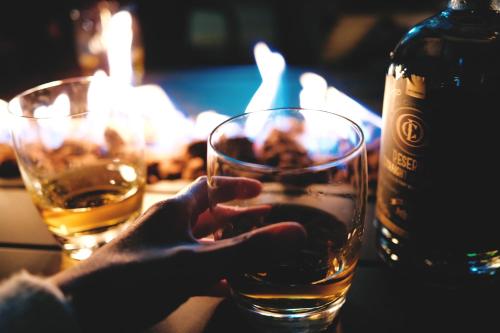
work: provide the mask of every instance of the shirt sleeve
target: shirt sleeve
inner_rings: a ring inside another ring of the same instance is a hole
[[[72,312],[70,304],[65,298],[63,294],[58,288],[41,277],[34,276],[24,271],[17,274],[0,284],[0,332],[5,333],[48,332],[79,332],[81,331]]]

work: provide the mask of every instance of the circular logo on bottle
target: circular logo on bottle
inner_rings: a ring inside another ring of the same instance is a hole
[[[397,147],[402,151],[411,156],[418,156],[423,153],[423,149],[429,144],[430,135],[428,127],[424,120],[423,115],[418,109],[405,106],[397,109],[391,121],[391,130],[393,139]]]
[[[403,114],[398,117],[396,122],[397,134],[400,140],[409,146],[414,147],[419,147],[423,146],[425,137],[425,131],[424,124],[421,118],[413,114]]]

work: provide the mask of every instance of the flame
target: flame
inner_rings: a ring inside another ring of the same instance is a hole
[[[99,70],[92,76],[87,95],[87,103],[88,113],[85,124],[82,128],[82,133],[100,145],[104,139],[102,135],[107,127],[115,127],[119,129],[120,125],[117,119],[120,119],[126,123],[130,121],[129,117],[140,114],[137,110],[144,110],[139,104],[145,104],[146,98],[138,97],[132,86],[134,80],[132,62],[132,42],[133,38],[132,21],[132,15],[127,11],[120,11],[112,15],[108,8],[102,7],[99,11],[102,30],[99,47],[107,53],[109,72],[109,77],[104,71]],[[109,123],[111,113],[121,113],[128,116],[124,117],[114,116],[114,123]],[[129,131],[121,131],[126,133]]]
[[[334,131],[336,135],[346,140],[351,132],[347,129],[334,122],[333,123],[324,118],[322,114],[315,113],[301,112],[306,120],[305,124],[306,128],[305,134],[303,138],[306,147],[310,148],[314,151],[321,151],[330,149],[329,145],[321,148],[320,143],[316,138],[320,132],[328,133]],[[300,76],[300,83],[303,88],[299,94],[300,106],[305,109],[327,110],[327,105],[326,96],[328,89],[328,85],[325,79],[319,75],[314,73],[306,72]],[[331,141],[330,139],[326,144],[330,145]],[[309,133],[315,133],[311,136],[306,134]]]
[[[111,16],[109,23],[103,26],[103,36],[107,50],[107,54],[109,67],[110,77],[120,82],[126,82],[132,85],[133,81],[132,52],[132,42],[133,38],[132,19],[130,12],[126,11],[121,11]]]
[[[132,42],[133,38],[132,17],[128,11],[121,11],[109,17],[102,17],[104,42],[107,52],[111,80],[115,82],[112,86],[106,82],[104,73],[96,73],[89,89],[89,110],[101,110],[95,113],[96,117],[110,108],[106,101],[113,100],[116,105],[120,93],[124,102],[114,106],[128,112],[140,113],[143,117],[145,124],[146,141],[150,150],[162,154],[174,154],[193,138],[200,139],[206,139],[213,128],[220,122],[228,118],[213,111],[201,113],[195,122],[187,117],[177,108],[164,90],[156,85],[144,85],[131,88],[133,76]],[[96,129],[104,124],[97,124],[96,118]]]
[[[360,122],[361,122],[361,127],[365,126],[364,123],[367,123],[377,127],[377,128],[381,128],[382,124],[382,120],[381,117],[371,112],[363,106],[356,101],[334,87],[328,87],[326,101],[328,110],[337,111],[335,112],[348,117],[352,117]]]
[[[193,121],[188,118],[179,110],[175,106],[169,97],[163,89],[156,85],[142,85],[133,89],[133,107],[136,111],[140,111],[144,117],[146,128],[146,141],[149,145],[149,148],[159,153],[171,154],[176,152],[186,143],[191,139],[191,131],[194,126]]]
[[[299,77],[302,88],[300,95],[300,106],[303,108],[309,108],[329,111],[341,115],[354,121],[361,127],[365,136],[367,142],[374,138],[375,134],[380,131],[382,124],[382,119],[348,96],[337,89],[328,85],[325,79],[321,76],[314,73],[306,72]],[[311,119],[310,123],[314,126],[334,126],[334,124],[326,124]]]
[[[144,85],[134,88],[135,100],[137,104],[136,108],[141,109],[145,118],[146,128],[146,141],[150,150],[158,154],[174,155],[181,152],[183,145],[187,144],[193,140],[206,140],[213,129],[219,124],[230,117],[220,114],[212,110],[202,112],[194,119],[187,117],[184,113],[177,109],[167,94],[161,87],[154,85]]]
[[[162,154],[174,154],[187,143],[194,139],[201,140],[207,139],[210,132],[228,117],[211,110],[200,113],[196,119],[191,119],[178,109],[164,90],[158,85],[145,85],[133,87],[132,41],[133,35],[131,14],[125,11],[121,11],[113,15],[103,12],[101,19],[103,23],[103,37],[102,42],[107,52],[110,71],[109,77],[102,71],[95,72],[88,91],[88,107],[87,124],[83,127],[89,132],[80,134],[89,136],[96,140],[102,140],[103,126],[110,126],[105,120],[107,114],[117,111],[140,116],[144,119],[148,148]],[[304,73],[300,78],[302,89],[299,96],[301,107],[331,111],[345,116],[357,122],[362,128],[368,141],[381,126],[381,118],[371,112],[349,97],[333,87],[329,87],[327,81],[319,75],[312,73]],[[268,109],[272,107],[277,94],[286,65],[284,57],[277,52],[273,52],[265,43],[260,42],[254,46],[254,56],[262,81],[247,106],[245,112]],[[35,111],[35,117],[41,117],[55,114],[62,116],[60,121],[68,121],[66,116],[70,114],[70,102],[67,95],[61,94],[51,106],[41,107]],[[248,117],[244,130],[247,136],[254,139],[260,134],[268,117],[268,113],[253,113]],[[308,120],[307,124],[317,131],[331,131],[333,125],[318,118]],[[54,147],[61,143],[61,138],[70,127],[62,125],[58,128],[66,128],[56,133],[52,133],[53,138],[46,138],[49,146]],[[340,137],[348,134],[339,132]],[[305,112],[304,117],[310,117]]]
[[[88,112],[84,126],[81,127],[82,135],[99,144],[103,143],[103,139],[102,134],[107,126],[107,122],[110,113],[113,108],[113,103],[119,100],[120,92],[117,87],[116,82],[112,83],[110,79],[103,70],[99,70],[92,76],[87,93],[87,110]],[[123,93],[122,95],[126,98],[130,94]],[[124,89],[123,85],[120,86]]]
[[[87,105],[88,111],[97,116],[100,113],[106,112],[109,108],[109,96],[115,94],[109,81],[109,78],[104,71],[98,70],[92,77],[89,86],[87,94]]]
[[[262,83],[247,106],[246,112],[265,109],[271,107],[273,101],[276,95],[281,78],[286,66],[284,57],[279,52],[272,52],[266,44],[261,41],[254,46],[254,55],[257,66],[262,79]]]
[[[326,80],[321,76],[314,73],[306,72],[300,76],[300,82],[302,89],[299,94],[300,106],[303,108],[309,109],[324,110],[326,106],[326,100],[325,98],[328,87]]]
[[[254,55],[257,66],[262,79],[262,82],[250,101],[245,111],[248,112],[268,109],[271,107],[277,93],[281,80],[282,75],[286,67],[285,59],[280,53],[271,51],[265,43],[259,41],[254,48]],[[262,129],[268,115],[265,113],[255,113],[248,117],[245,126],[245,131],[246,135],[252,138],[256,137]]]
[[[220,114],[212,110],[208,110],[210,111],[205,111],[200,113],[196,118],[195,125],[193,131],[194,137],[199,140],[207,139],[212,131],[221,123],[230,118],[225,115]]]
[[[143,117],[145,125],[146,142],[149,149],[155,153],[164,154],[175,154],[187,143],[194,138],[201,139],[206,139],[213,128],[227,118],[214,112],[200,113],[196,122],[186,116],[177,108],[164,90],[156,85],[145,85],[132,87],[133,79],[133,68],[132,49],[133,31],[132,26],[133,20],[131,14],[126,11],[121,11],[109,17],[104,11],[102,19],[103,25],[103,43],[107,53],[110,73],[108,78],[104,72],[97,72],[94,76],[90,85],[88,95],[89,118],[96,133],[102,133],[103,119],[102,115],[111,110],[139,114]]]

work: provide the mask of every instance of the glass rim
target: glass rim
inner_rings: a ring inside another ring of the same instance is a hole
[[[52,119],[55,117],[36,117],[33,115],[27,115],[14,113],[11,106],[14,102],[19,101],[23,98],[38,91],[47,90],[52,88],[69,84],[74,83],[91,83],[93,76],[79,76],[77,77],[72,77],[64,79],[56,80],[41,84],[23,91],[12,98],[8,101],[8,105],[7,109],[9,114],[13,116],[18,117],[30,119]],[[71,118],[77,116],[84,115],[88,113],[88,111],[84,111],[76,114],[71,114],[63,117],[59,116],[57,118]]]
[[[274,173],[278,172],[282,174],[296,174],[310,171],[311,172],[318,172],[341,164],[359,154],[365,147],[365,139],[364,134],[360,126],[352,120],[346,117],[336,113],[324,110],[295,107],[281,107],[277,108],[266,109],[242,113],[229,118],[218,125],[211,131],[207,141],[211,149],[220,157],[230,164],[240,166],[249,169],[253,169],[263,173]],[[299,112],[300,111],[310,111],[326,113],[332,115],[345,121],[352,127],[359,138],[358,143],[351,149],[340,157],[332,161],[306,167],[292,168],[281,168],[273,166],[243,161],[229,156],[223,153],[214,146],[213,142],[213,136],[217,130],[228,123],[233,121],[236,119],[244,117],[254,113],[278,111],[282,111],[287,110]]]

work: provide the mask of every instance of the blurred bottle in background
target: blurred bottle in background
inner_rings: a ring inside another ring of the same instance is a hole
[[[99,1],[86,8],[74,9],[69,13],[74,24],[74,34],[77,59],[83,75],[92,75],[96,70],[101,69],[112,75],[127,75],[126,71],[131,71],[132,83],[137,84],[141,83],[144,73],[144,50],[142,42],[140,26],[132,5],[121,7],[119,3],[114,1]],[[112,68],[116,63],[120,68]],[[131,64],[132,68],[127,68],[127,64]]]

